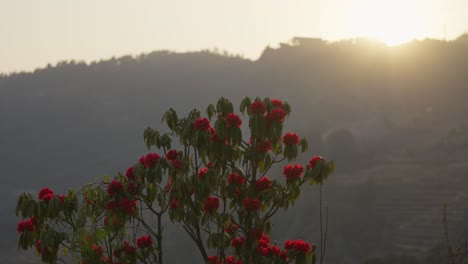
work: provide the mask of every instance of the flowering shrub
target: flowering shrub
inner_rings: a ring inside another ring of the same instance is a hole
[[[291,132],[283,133],[283,124],[290,111],[289,104],[276,99],[252,100],[246,96],[240,106],[240,112],[249,119],[244,122],[234,111],[233,104],[223,97],[214,105],[208,105],[205,118],[196,108],[182,119],[172,108],[163,115],[163,120],[171,132],[163,134],[151,128],[145,129],[144,138],[147,148],[156,150],[141,157],[122,174],[118,174],[114,178],[104,177],[103,181],[86,185],[78,192],[71,190],[65,195],[57,195],[49,188],[41,189],[37,200],[25,192],[18,199],[16,214],[24,218],[18,224],[19,248],[26,250],[33,247],[46,263],[66,262],[89,263],[163,263],[163,216],[168,215],[171,221],[182,226],[188,236],[195,244],[206,263],[234,264],[273,263],[277,264],[296,263],[316,263],[316,246],[302,240],[286,240],[282,247],[269,238],[271,219],[280,209],[287,210],[300,195],[301,188],[306,182],[312,185],[321,184],[333,170],[334,164],[319,156],[313,157],[305,167],[299,164],[287,164],[281,169],[285,178],[274,179],[265,175],[285,160],[290,162],[296,159],[299,150],[303,152],[309,147],[306,140]],[[244,138],[241,127],[244,123],[248,124],[250,135]],[[180,143],[180,149],[172,146],[173,137]],[[156,218],[156,223],[147,220],[149,215]]]

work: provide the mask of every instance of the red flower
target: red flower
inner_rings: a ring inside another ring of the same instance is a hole
[[[297,145],[299,142],[299,138],[297,134],[295,133],[290,133],[288,132],[283,136],[282,141],[285,145]]]
[[[198,172],[198,178],[202,180],[202,178],[203,180],[205,176],[209,169],[207,168],[200,168]]]
[[[103,250],[102,246],[98,246],[94,244],[93,243],[92,248],[96,253],[98,256],[102,256],[103,254]]]
[[[273,106],[273,107],[277,107],[283,109],[284,107],[284,106],[281,100],[275,99],[270,99],[270,101]]]
[[[255,185],[255,189],[259,192],[263,191],[264,190],[269,189],[271,187],[271,183],[270,179],[266,176],[263,176],[263,177],[256,181]]]
[[[128,242],[124,241],[123,244],[124,242],[122,249],[125,253],[130,255],[131,254],[135,254],[136,252],[136,251],[135,247],[129,244]]]
[[[139,161],[145,168],[151,168],[155,167],[160,158],[160,156],[156,153],[149,153],[145,156],[142,156]]]
[[[52,190],[48,188],[45,188],[41,189],[38,196],[39,200],[42,200],[48,203],[53,197],[54,195]]]
[[[140,248],[147,248],[152,247],[153,243],[152,237],[150,236],[141,236],[141,237],[137,239],[137,247]]]
[[[266,107],[264,103],[260,101],[254,101],[250,106],[250,111],[252,114],[263,115],[266,111]]]
[[[184,165],[182,161],[180,160],[171,160],[172,165],[178,170],[182,170]]]
[[[117,207],[117,202],[113,200],[112,200],[108,202],[107,201],[106,208],[111,211],[112,211],[116,209]]]
[[[35,246],[38,253],[40,254],[45,253],[43,254],[48,254],[49,252],[48,248],[46,246],[42,252],[42,242],[41,240],[37,240],[36,245],[37,246]]]
[[[180,204],[179,200],[175,199],[174,199],[170,201],[169,206],[169,207],[173,209],[178,207]]]
[[[299,240],[290,241],[292,240],[286,240],[284,248],[288,251],[294,251],[300,253],[307,254],[310,250],[311,249],[309,243],[306,242],[302,240],[298,239]]]
[[[138,195],[140,192],[140,185],[135,185],[135,183],[134,182],[130,182],[127,187],[127,192],[130,194],[134,195]]]
[[[229,264],[243,264],[242,260],[239,257],[236,262],[234,256],[231,255],[226,258],[226,262],[224,263]]]
[[[240,127],[242,123],[242,121],[239,116],[231,112],[226,115],[226,127]]]
[[[267,153],[271,150],[272,144],[267,140],[266,140],[262,142],[257,142],[255,147],[255,151],[258,152],[263,153]]]
[[[66,197],[66,195],[59,195],[57,196],[61,203],[63,204]]]
[[[169,150],[166,155],[166,159],[170,160],[174,160],[178,158],[178,152],[175,150]]]
[[[220,202],[219,203],[219,199],[220,198],[211,196],[207,198],[204,203],[203,208],[205,212],[212,212],[216,211],[219,208]]]
[[[34,217],[32,217],[29,219],[24,221],[20,221],[17,226],[17,230],[19,233],[23,233],[25,231],[33,232],[35,227],[36,221]]]
[[[234,248],[238,248],[242,247],[245,243],[245,237],[243,236],[241,237],[237,237],[232,239],[231,242],[231,246]]]
[[[307,169],[313,169],[315,165],[319,160],[323,159],[322,157],[318,156],[314,156],[309,162],[307,166]]]
[[[283,173],[287,180],[293,180],[299,178],[302,174],[304,170],[304,169],[301,165],[297,164],[293,165],[289,164],[283,168]]]
[[[260,209],[261,205],[261,204],[258,198],[254,198],[252,199],[248,198],[244,198],[243,203],[243,205],[247,210],[252,211],[258,211]]]
[[[286,111],[281,108],[275,108],[266,114],[266,119],[269,124],[273,122],[280,122],[280,123],[284,122],[286,115]]]
[[[210,121],[206,118],[198,118],[194,121],[193,126],[194,130],[199,131],[208,131],[210,127]]]
[[[119,202],[119,208],[121,212],[128,214],[132,214],[134,213],[137,201],[134,201],[126,197],[123,197]]]
[[[208,256],[208,262],[211,264],[219,264],[218,257],[216,256]]]
[[[122,193],[123,191],[123,186],[122,182],[116,180],[112,180],[110,184],[108,185],[107,192],[110,196],[112,196],[118,193]]]
[[[240,175],[236,173],[232,172],[228,177],[228,183],[231,184],[236,185],[240,185],[244,184],[244,178]]]
[[[133,167],[129,167],[126,172],[125,176],[130,180],[131,180],[135,179],[135,175],[134,172]]]

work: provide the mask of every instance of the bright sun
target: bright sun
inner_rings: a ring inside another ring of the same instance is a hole
[[[416,6],[409,1],[405,0],[364,0],[355,6],[352,30],[354,35],[374,38],[384,42],[389,45],[397,45],[411,40],[417,36],[418,30],[418,22],[419,18]]]

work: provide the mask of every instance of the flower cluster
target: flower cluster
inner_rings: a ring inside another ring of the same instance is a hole
[[[271,142],[267,140],[262,141],[264,142],[257,142],[255,146],[255,151],[259,153],[267,153],[271,150],[272,146]]]
[[[307,254],[311,249],[310,244],[302,240],[298,239],[299,240],[292,240],[294,241],[288,240],[286,240],[284,247],[285,249],[289,251],[293,251],[299,253]]]
[[[134,213],[136,208],[137,202],[136,200],[133,200],[127,197],[123,197],[118,200],[112,200],[108,202],[107,201],[106,207],[108,210],[113,211],[117,210],[117,208],[121,212],[125,214],[130,214],[130,215]]]
[[[139,160],[140,163],[146,168],[154,168],[159,160],[160,158],[160,156],[156,153],[148,153],[146,156],[142,156]]]
[[[299,142],[300,141],[298,135],[296,133],[292,133],[288,132],[282,138],[282,140],[283,144],[288,145],[297,145]]]
[[[286,112],[284,109],[280,108],[275,108],[268,112],[267,114],[265,118],[266,118],[267,124],[270,124],[274,122],[280,122],[280,123],[284,122],[286,116]]]
[[[255,184],[255,189],[259,192],[261,192],[270,188],[271,187],[271,183],[270,179],[266,176],[264,176],[257,180]]]
[[[312,170],[317,162],[322,159],[323,159],[322,157],[318,156],[314,156],[309,162],[307,166],[307,169],[311,169]]]
[[[286,178],[288,180],[293,180],[299,178],[302,174],[304,170],[303,166],[302,166],[298,164],[293,165],[289,164],[283,168],[283,174]]]
[[[34,217],[33,217],[29,219],[24,221],[21,221],[18,223],[17,230],[20,233],[22,233],[26,231],[33,232],[34,230],[35,224],[36,226],[36,221]]]
[[[119,181],[115,180],[112,180],[110,184],[108,185],[107,192],[110,196],[114,196],[115,194],[122,193],[123,191],[123,183]]]
[[[238,248],[242,247],[245,243],[245,237],[243,236],[241,237],[236,237],[231,239],[231,246],[234,248]]]
[[[231,112],[232,113],[228,113],[225,118],[226,120],[226,127],[240,127],[242,123],[242,121],[239,116]]]
[[[39,200],[42,200],[48,203],[52,198],[53,198],[54,194],[52,190],[48,188],[44,188],[42,189],[41,189],[38,195]]]
[[[233,172],[228,177],[228,183],[234,185],[240,185],[244,184],[245,180],[244,179],[241,175],[238,174]]]
[[[215,211],[219,208],[220,204],[219,198],[217,197],[209,196],[205,201],[203,207],[204,211],[210,213]]]
[[[202,180],[204,179],[207,172],[208,172],[209,168],[200,168],[198,171],[198,178]]]
[[[261,101],[254,101],[250,106],[250,112],[255,115],[262,115],[266,112],[266,108],[265,104]]]
[[[249,211],[258,211],[261,207],[261,203],[258,198],[250,198],[246,197],[245,199],[244,197],[243,204],[244,208]]]
[[[152,237],[148,235],[149,236],[142,236],[138,238],[136,243],[138,248],[148,248],[152,247],[153,243]]]
[[[207,118],[198,118],[194,121],[193,125],[193,129],[197,131],[208,131],[210,127],[211,127],[210,122]]]

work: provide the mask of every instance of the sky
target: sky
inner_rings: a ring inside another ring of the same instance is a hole
[[[364,36],[379,39],[390,45],[395,45],[414,39],[432,38],[443,39],[454,39],[468,30],[468,0],[196,0],[39,0],[0,0],[0,73],[9,73],[17,71],[31,71],[36,68],[71,59],[88,62],[126,55],[136,55],[162,49],[181,52],[215,48],[252,59],[257,59],[266,46],[275,47],[280,43],[289,42],[294,36],[317,37],[330,41]]]

